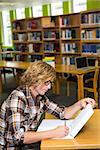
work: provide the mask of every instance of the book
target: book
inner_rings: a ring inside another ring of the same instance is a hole
[[[66,122],[66,126],[70,127],[69,128],[69,134],[62,139],[73,139],[79,132],[86,123],[90,118],[93,114],[94,112],[92,107],[91,104],[87,104],[85,108],[81,110],[79,114],[75,117],[75,119],[66,120],[54,119],[43,119],[43,120],[38,128],[37,132],[38,131],[45,131],[53,129],[57,127],[57,126],[61,126],[65,125],[65,120]],[[56,139],[58,139],[57,137]]]
[[[55,68],[55,57],[53,56],[47,56],[49,57],[44,57],[43,61],[47,63],[53,67]]]

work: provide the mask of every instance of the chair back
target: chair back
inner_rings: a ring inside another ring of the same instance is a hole
[[[93,83],[95,88],[97,89],[98,87],[98,82],[99,70],[97,67],[94,74]]]

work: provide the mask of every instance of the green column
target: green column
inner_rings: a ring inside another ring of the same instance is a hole
[[[12,30],[12,21],[16,19],[16,10],[11,10],[9,11],[10,15],[11,27],[11,32]],[[12,49],[13,47],[13,42],[12,44]]]
[[[50,16],[51,15],[51,11],[50,4],[46,4],[48,5],[42,5],[43,16]]]
[[[31,18],[32,16],[32,8],[30,7],[26,8],[25,9],[25,18]]]
[[[51,10],[51,4],[49,4],[50,13],[50,17],[52,13]]]
[[[12,21],[16,19],[16,10],[10,10],[10,20]]]
[[[91,10],[100,9],[100,0],[87,0],[87,10]]]
[[[2,33],[3,29],[2,31],[3,26],[2,17],[2,12],[0,12],[0,45],[3,41],[3,31]]]
[[[63,14],[67,14],[72,13],[72,0],[67,0],[69,1],[64,1],[63,4]]]

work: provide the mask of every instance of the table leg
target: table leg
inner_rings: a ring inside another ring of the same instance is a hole
[[[57,77],[53,87],[53,93],[58,94],[60,94],[60,83],[59,74],[57,74]]]
[[[56,91],[55,89],[56,93],[56,94],[60,94],[60,82],[58,77],[56,80]]]
[[[83,97],[84,99],[84,88],[82,87],[84,87],[83,83],[84,85],[83,78],[83,74],[79,74],[78,76],[77,74],[78,84],[78,100],[82,99]]]

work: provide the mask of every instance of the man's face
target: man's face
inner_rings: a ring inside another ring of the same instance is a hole
[[[45,82],[41,84],[36,87],[35,86],[35,90],[38,94],[43,95],[50,89],[51,89],[52,82],[50,80],[46,80]]]

